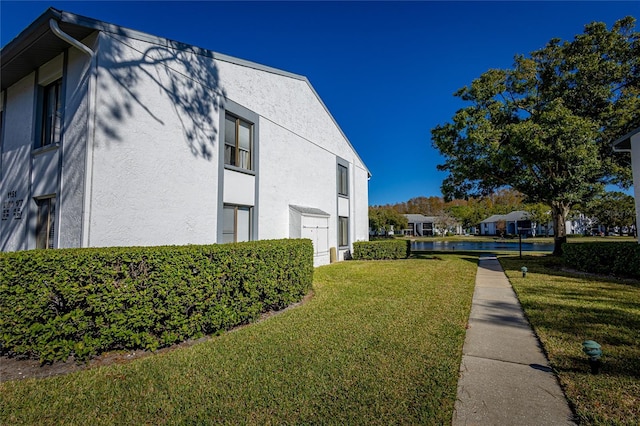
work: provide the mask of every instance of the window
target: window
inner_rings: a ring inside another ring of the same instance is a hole
[[[253,124],[227,113],[225,116],[225,149],[224,153],[225,161],[225,165],[229,165],[248,170],[253,170],[252,161],[253,129]]]
[[[62,105],[61,99],[62,93],[62,80],[60,79],[46,86],[42,90],[42,98],[41,111],[42,123],[41,123],[39,147],[42,147],[60,142]]]
[[[338,164],[338,194],[344,196],[349,196],[348,185],[348,168],[342,164]]]
[[[243,206],[225,205],[223,209],[223,243],[250,241],[251,239],[252,231],[252,208]]]
[[[338,217],[338,245],[341,247],[345,247],[349,245],[349,237],[348,233],[349,219],[348,217]]]
[[[36,242],[36,249],[50,249],[54,248],[55,224],[55,207],[56,201],[55,197],[50,197],[36,200],[37,208]]]

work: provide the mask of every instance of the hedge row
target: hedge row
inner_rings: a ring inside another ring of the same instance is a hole
[[[408,258],[411,250],[411,242],[408,240],[400,240],[392,239],[390,240],[367,241],[355,242],[353,245],[353,259],[358,260],[371,260],[394,259]]]
[[[597,243],[563,244],[562,248],[563,252],[563,257],[565,264],[581,271],[603,274],[621,276],[640,278],[640,244],[632,242],[614,243],[599,242]]]
[[[152,350],[189,339],[219,332],[257,319],[262,312],[285,307],[303,297],[311,289],[313,272],[313,248],[310,240],[274,240],[222,245],[45,250],[0,254],[0,353],[25,356],[46,362],[74,356],[78,361],[106,351],[121,349],[141,349]]]

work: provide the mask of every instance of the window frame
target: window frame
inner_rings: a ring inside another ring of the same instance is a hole
[[[224,117],[225,126],[224,131],[223,157],[224,166],[244,171],[255,171],[254,165],[255,139],[255,124],[249,120],[231,112],[225,110]],[[240,130],[243,123],[247,124],[249,127],[249,136],[248,167],[243,167],[240,160],[241,156],[241,151],[245,151],[240,145]],[[235,126],[234,133],[234,137],[235,139],[233,144],[229,144],[227,140],[227,121],[234,121]],[[232,158],[234,162],[227,162],[227,148],[229,145],[234,150]]]
[[[337,191],[339,196],[344,197],[349,197],[349,169],[348,165],[342,164],[339,162],[337,165]]]
[[[338,239],[337,243],[339,248],[345,248],[349,247],[349,217],[343,216],[338,216]]]
[[[47,84],[39,85],[38,107],[39,121],[39,126],[38,135],[35,148],[43,148],[59,144],[62,136],[63,116],[63,85],[62,78],[58,78]],[[55,105],[53,111],[51,109],[50,95],[53,90],[55,101]]]
[[[54,194],[53,196],[41,197],[35,199],[36,205],[36,216],[35,239],[35,249],[53,249],[57,247],[56,240],[56,197]],[[46,207],[46,225],[45,232],[42,234],[42,230],[43,207]],[[47,241],[42,247],[42,241]]]
[[[246,241],[254,241],[253,228],[253,207],[249,206],[230,204],[223,204],[223,211],[222,232],[221,230],[222,238],[222,243],[238,243],[238,211],[240,210],[248,212],[248,238]],[[226,224],[224,220],[225,212],[228,209],[233,209],[233,233],[226,232]],[[226,241],[224,237],[229,235],[233,235],[233,241]]]

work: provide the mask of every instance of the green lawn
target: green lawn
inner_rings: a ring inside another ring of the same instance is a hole
[[[553,366],[558,373],[561,383],[579,418],[585,424],[640,424],[640,283],[558,271],[558,260],[548,257],[526,257],[521,260],[516,257],[501,257],[500,260],[515,290],[528,317],[541,340]],[[592,376],[581,344],[584,340],[594,340],[601,344],[604,353],[602,373]],[[529,271],[526,278],[522,277],[520,269],[526,265]]]
[[[474,285],[477,261],[476,257],[441,255],[437,258],[371,262],[344,262],[316,269],[314,281],[315,296],[304,305],[197,345],[122,364],[46,379],[0,383],[0,424],[220,424],[450,424],[455,399],[461,353]]]

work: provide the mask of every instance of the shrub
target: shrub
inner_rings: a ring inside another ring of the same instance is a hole
[[[80,360],[108,350],[125,349],[143,349],[152,350],[188,339],[218,332],[257,319],[262,312],[282,308],[302,298],[311,289],[313,270],[313,248],[310,240],[275,240],[221,245],[42,250],[0,254],[0,351],[4,354],[37,357],[41,362],[65,359],[71,355]]]
[[[394,259],[408,258],[410,254],[410,250],[411,244],[410,240],[394,240],[364,241],[354,243],[353,259],[358,260],[371,260]]]
[[[596,243],[563,244],[562,248],[563,252],[563,261],[569,266],[582,271],[603,274],[640,278],[640,244],[632,242],[598,242]]]

